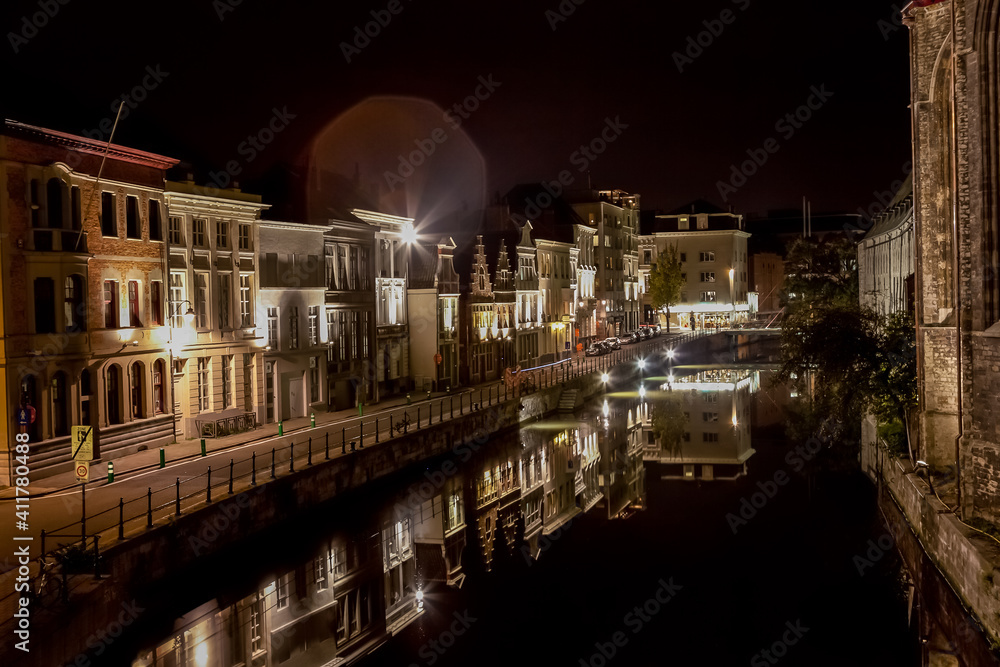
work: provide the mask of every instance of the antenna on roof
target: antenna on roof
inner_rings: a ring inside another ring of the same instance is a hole
[[[105,147],[101,162],[88,205],[87,213],[83,220],[89,219],[90,212],[92,211],[94,201],[98,192],[98,186],[100,182],[103,169],[120,116],[123,107],[125,103],[124,98],[119,107],[112,129]],[[79,249],[79,245],[83,232],[84,226],[82,223],[74,247],[75,251]]]

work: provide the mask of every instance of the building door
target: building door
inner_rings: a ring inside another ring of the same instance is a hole
[[[288,410],[291,418],[303,417],[305,414],[304,402],[305,394],[303,390],[303,378],[301,376],[289,379],[288,390]]]

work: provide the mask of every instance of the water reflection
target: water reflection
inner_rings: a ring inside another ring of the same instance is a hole
[[[365,514],[358,516],[353,500],[350,525],[339,525],[319,540],[309,557],[290,568],[278,566],[247,596],[216,590],[216,598],[174,620],[173,633],[136,656],[132,667],[170,666],[247,665],[252,667],[334,665],[364,656],[417,619],[424,611],[424,591],[433,583],[460,588],[467,578],[495,570],[499,556],[507,563],[516,555],[527,560],[539,557],[551,538],[581,513],[598,512],[608,518],[626,517],[643,507],[642,401],[637,397],[617,398],[574,415],[534,423],[479,448],[457,448],[455,455],[413,472],[405,483],[377,499],[364,500]]]
[[[824,616],[830,597],[843,586],[853,592],[843,604],[855,605],[860,584],[850,559],[857,549],[848,541],[837,567],[814,577],[818,553],[829,560],[831,533],[796,529],[796,540],[784,541],[788,525],[802,526],[805,486],[789,485],[746,534],[735,540],[724,518],[760,477],[783,462],[782,444],[756,432],[760,454],[751,445],[751,428],[778,424],[787,397],[761,388],[761,371],[749,368],[675,370],[676,376],[638,378],[634,387],[603,396],[578,412],[524,425],[519,432],[496,437],[481,447],[463,448],[319,509],[330,521],[317,527],[291,563],[257,544],[265,575],[236,591],[211,591],[212,600],[176,619],[172,631],[143,651],[132,665],[295,667],[346,664],[370,655],[369,664],[386,664],[390,655],[400,664],[465,664],[482,658],[483,664],[509,664],[499,651],[482,645],[525,628],[571,641],[575,651],[593,652],[593,637],[604,639],[619,626],[621,607],[647,599],[657,578],[672,575],[708,590],[692,596],[673,621],[678,637],[693,636],[705,621],[713,637],[716,619],[735,634],[729,651],[745,663],[786,617],[758,619],[760,627],[741,626],[746,609],[761,604],[756,582],[720,575],[732,549],[740,549],[780,601],[773,614],[800,614],[800,582],[841,582],[807,603],[806,612],[833,625],[841,606]],[[632,638],[632,650],[651,655],[661,650],[658,632]],[[442,651],[467,627],[454,625],[470,609],[479,621],[445,658]],[[606,572],[606,586],[579,586],[593,572]],[[671,480],[737,480],[732,484],[692,485]],[[543,650],[562,656],[562,639]],[[792,567],[789,586],[774,577]],[[885,606],[861,605],[884,614]],[[655,472],[647,488],[646,466]],[[552,603],[534,605],[535,595]]]
[[[663,464],[663,479],[705,480],[734,480],[746,474],[748,460],[755,452],[751,445],[751,397],[760,387],[760,371],[751,369],[709,369],[683,376],[671,377],[651,392],[644,404],[642,426],[644,442],[643,457],[645,461]]]

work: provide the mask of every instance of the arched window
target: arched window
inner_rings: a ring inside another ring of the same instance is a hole
[[[136,362],[131,366],[130,381],[130,389],[132,413],[132,418],[137,419],[145,417],[144,384],[144,378],[145,366],[140,362]]]
[[[70,415],[69,417],[68,387],[67,376],[65,372],[59,371],[53,376],[52,383],[53,435],[58,437],[69,435]]]
[[[64,289],[65,293],[64,304],[65,327],[67,332],[79,332],[86,331],[86,311],[85,284],[82,275],[74,274],[65,279]]]
[[[122,414],[122,397],[121,393],[122,385],[121,369],[117,364],[111,364],[108,369],[106,374],[107,414],[107,424],[119,424],[123,423]]]
[[[158,414],[164,412],[164,388],[165,366],[163,359],[159,359],[154,362],[153,367],[153,403],[154,413]]]
[[[55,178],[50,178],[47,183],[47,219],[49,228],[62,228],[64,221],[64,204],[66,187],[62,180]]]

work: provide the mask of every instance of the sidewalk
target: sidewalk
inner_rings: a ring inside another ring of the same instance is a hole
[[[205,438],[206,454],[218,453],[278,436],[278,423],[267,423],[251,431],[218,438]],[[112,459],[116,481],[127,478],[131,474],[160,468],[160,448],[155,448]],[[71,470],[34,481],[30,484],[31,496],[36,498],[79,487],[75,473]],[[411,392],[411,407],[414,409],[442,398],[464,396],[502,385],[502,379],[467,387],[459,387],[451,392],[432,392],[428,400],[426,392]],[[178,463],[202,458],[200,438],[182,440],[164,447],[167,468]],[[386,399],[366,408],[363,416],[366,421],[380,415],[388,415],[391,411],[407,407],[406,395]],[[359,418],[357,407],[338,411],[315,413],[316,427],[336,424]],[[91,466],[91,479],[87,485],[87,489],[95,489],[107,484],[107,461],[98,460]],[[306,416],[282,422],[282,434],[286,436],[312,430],[311,418]],[[624,351],[655,348],[688,332],[674,329],[669,336],[665,334],[633,346],[624,347]],[[2,487],[0,491],[0,501],[15,498],[15,487]],[[567,361],[574,366],[588,361],[583,352],[576,352]]]
[[[207,454],[222,452],[237,447],[278,436],[278,423],[268,423],[250,431],[223,437],[205,439]],[[131,473],[160,468],[159,448],[154,448],[113,459],[115,478],[119,479]],[[31,497],[38,497],[79,487],[79,483],[73,470],[31,482]],[[167,466],[184,461],[201,458],[201,440],[196,438],[179,440],[164,447]],[[462,395],[497,385],[495,381],[487,384],[458,388],[452,392],[432,392],[429,401],[425,392],[411,393],[413,407],[444,397]],[[317,427],[341,422],[359,417],[357,407],[340,411],[315,413]],[[366,406],[364,417],[369,418],[407,405],[405,395],[386,399],[373,406]],[[91,476],[87,489],[96,488],[107,483],[107,461],[99,460],[92,463]],[[311,417],[306,416],[282,422],[283,436],[312,429]],[[14,487],[2,487],[0,491],[0,500],[14,498],[16,493]]]

